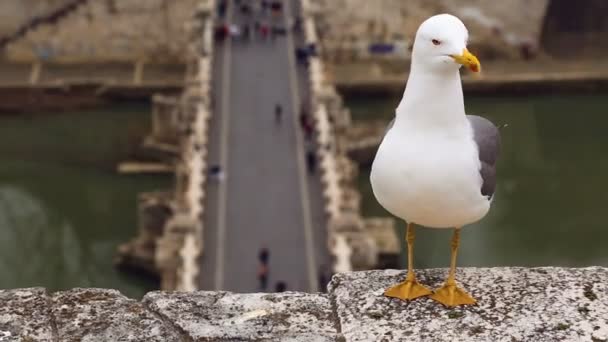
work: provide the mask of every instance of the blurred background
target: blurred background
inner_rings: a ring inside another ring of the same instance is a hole
[[[466,112],[487,117],[502,127],[503,148],[498,171],[499,185],[489,216],[463,231],[459,266],[608,266],[606,211],[608,200],[608,133],[608,2],[601,0],[537,0],[533,1],[439,0],[4,0],[0,2],[0,288],[43,286],[53,290],[75,287],[109,287],[136,298],[153,289],[222,289],[242,291],[322,290],[333,272],[405,265],[403,238],[404,223],[393,219],[375,200],[369,181],[370,164],[407,81],[411,48],[417,26],[431,15],[448,12],[461,18],[470,31],[469,49],[479,57],[483,70],[479,78],[463,72]],[[417,236],[416,268],[449,266],[449,232],[422,229]]]

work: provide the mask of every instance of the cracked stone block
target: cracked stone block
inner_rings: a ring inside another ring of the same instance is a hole
[[[85,342],[114,341],[181,341],[178,331],[153,313],[147,310],[140,302],[127,298],[115,290],[97,289],[74,289],[69,291],[53,293],[52,298],[52,312],[56,322],[59,341],[81,341]]]
[[[4,342],[11,341],[51,341],[53,335],[49,305],[49,301],[44,288],[25,288],[27,289],[4,290],[0,290],[0,341]]]
[[[337,274],[330,284],[330,293],[336,305],[341,331],[347,341],[560,341],[608,341],[608,268],[590,267],[588,268],[466,268],[457,270],[457,281],[478,301],[477,305],[448,308],[427,298],[421,298],[408,302],[383,296],[383,290],[405,278],[405,272],[392,270]],[[433,288],[441,286],[447,274],[446,269],[430,269],[416,271],[419,282]]]
[[[209,341],[255,341],[259,340],[286,341],[335,341],[338,337],[329,299],[326,295],[289,292],[276,294],[257,293],[253,294],[240,294],[224,292],[202,292],[183,293],[150,292],[144,298],[144,303],[150,308],[171,321],[194,340]]]

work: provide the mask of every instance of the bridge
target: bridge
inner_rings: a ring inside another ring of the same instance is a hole
[[[297,64],[295,57],[295,45],[303,41],[303,35],[287,29],[285,35],[263,38],[254,32],[248,37],[232,38],[228,36],[225,41],[217,42],[214,49],[212,78],[214,107],[210,125],[208,165],[220,169],[224,177],[208,178],[203,222],[204,248],[201,258],[200,289],[251,292],[259,290],[257,275],[259,262],[257,256],[261,248],[269,249],[269,289],[277,281],[284,281],[290,290],[315,291],[319,289],[320,269],[329,267],[326,221],[321,183],[318,170],[309,173],[305,159],[306,150],[316,150],[313,141],[306,141],[300,125],[301,109],[309,105],[306,67]],[[291,6],[297,2],[286,1],[280,15],[270,13],[263,19],[284,28],[288,27],[298,9]],[[258,14],[243,14],[229,1],[224,21],[240,26],[250,25],[253,31],[253,20]],[[280,118],[276,117],[275,108],[278,104],[282,108]]]
[[[242,26],[247,23],[253,26],[254,19],[233,6],[239,1],[229,1],[224,16],[216,16],[217,3],[212,0],[201,0],[191,24],[191,37],[184,91],[179,98],[156,96],[153,110],[152,131],[145,144],[173,157],[176,165],[176,186],[170,194],[140,196],[140,234],[132,242],[119,248],[120,264],[142,268],[160,274],[162,290],[225,290],[237,292],[273,291],[278,282],[286,284],[288,290],[312,292],[323,290],[331,274],[388,265],[398,256],[399,247],[394,235],[394,222],[390,219],[363,219],[360,210],[360,195],[356,189],[357,167],[348,156],[344,136],[352,121],[333,83],[326,77],[322,60],[313,54],[305,64],[296,57],[296,47],[318,47],[313,11],[307,0],[283,2],[283,10],[265,14],[263,19],[277,30],[266,37],[254,34],[220,40],[214,39],[215,28],[224,24]],[[260,266],[258,255],[263,248],[269,250],[268,287],[262,287],[257,276]],[[314,129],[302,129],[303,116]],[[296,17],[300,17],[298,29],[291,29]]]

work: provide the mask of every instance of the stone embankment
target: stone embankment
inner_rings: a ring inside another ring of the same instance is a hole
[[[409,48],[412,44],[417,28],[426,18],[439,13],[450,13],[459,16],[470,30],[470,46],[483,58],[503,58],[514,59],[534,54],[539,50],[543,21],[549,0],[540,0],[532,2],[524,0],[516,0],[501,2],[489,2],[477,0],[383,0],[381,6],[367,0],[310,0],[316,10],[318,23],[323,32],[322,44],[329,60],[337,64],[369,60],[397,60],[406,61],[410,55]]]
[[[319,56],[314,56],[309,59],[309,68],[310,92],[318,146],[318,155],[325,197],[330,252],[335,261],[334,272],[341,272],[374,268],[380,265],[398,265],[399,246],[394,233],[394,220],[389,218],[376,218],[367,220],[362,217],[360,208],[361,196],[356,187],[358,167],[347,155],[347,139],[346,135],[351,124],[350,112],[344,106],[341,98],[337,92],[335,86],[327,76],[324,62]],[[307,45],[317,49],[321,46],[315,20],[316,10],[309,0],[301,0],[303,23]],[[320,51],[320,55],[325,56],[324,51]]]
[[[527,95],[531,93],[543,93],[608,90],[608,75],[604,56],[606,47],[606,31],[595,24],[603,20],[607,8],[602,1],[588,1],[579,6],[559,1],[541,0],[532,2],[524,0],[493,2],[477,0],[383,0],[381,7],[367,0],[310,0],[316,22],[321,31],[320,42],[328,68],[340,93],[354,96],[387,95],[398,95],[402,94],[410,63],[411,49],[417,28],[426,18],[439,13],[451,13],[461,18],[469,30],[468,48],[480,58],[483,68],[482,77],[464,77],[463,84],[466,92],[480,94],[499,94]],[[570,22],[576,22],[580,25],[575,32],[567,28]],[[576,11],[569,10],[576,7]]]
[[[43,25],[54,25],[89,0],[61,0],[55,3],[51,2],[39,2],[35,3],[25,0],[20,3],[15,2],[5,1],[0,5],[0,11],[9,18],[2,17],[3,24],[0,28],[0,50],[8,44],[16,41],[24,37],[29,33],[37,29]]]
[[[141,1],[135,0],[98,1],[74,0],[70,2],[60,2],[68,7],[54,7],[50,4],[46,5],[47,11],[37,16],[22,18],[22,23],[16,27],[14,32],[5,36],[10,38],[3,55],[5,59],[15,62],[53,61],[63,63],[84,62],[135,61],[139,60],[151,62],[185,62],[188,46],[188,27],[183,24],[189,21],[193,10],[198,4],[199,0],[183,0],[177,1],[155,0]],[[4,0],[1,8],[12,12],[15,18],[33,8],[41,7],[38,0]],[[28,25],[32,20],[36,20],[36,25]]]
[[[298,341],[439,341],[552,341],[589,342],[608,341],[608,269],[599,267],[577,269],[559,268],[464,268],[457,271],[457,279],[479,302],[475,305],[448,309],[426,297],[409,302],[383,297],[384,289],[405,277],[404,272],[391,270],[342,273],[333,277],[326,294],[316,293],[240,294],[225,292],[150,292],[140,301],[127,298],[115,290],[95,289],[79,289],[50,293],[41,288],[0,290],[0,341]],[[440,286],[447,274],[446,268],[417,271],[420,282],[434,288]]]
[[[173,160],[175,167],[176,183],[174,191],[169,194],[144,194],[140,195],[139,218],[139,235],[131,242],[119,247],[117,264],[124,266],[142,269],[154,274],[159,274],[161,279],[161,289],[192,291],[197,289],[198,261],[203,245],[202,222],[204,193],[206,178],[206,163],[209,122],[211,114],[211,71],[213,51],[213,42],[212,38],[213,20],[211,15],[214,4],[214,0],[204,0],[199,3],[190,33],[192,43],[190,47],[186,85],[183,94],[175,99],[156,95],[154,99],[155,106],[152,117],[152,132],[143,145],[156,151],[166,159]]]

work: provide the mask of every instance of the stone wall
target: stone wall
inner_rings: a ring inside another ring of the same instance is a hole
[[[152,62],[185,62],[188,42],[188,30],[186,26],[199,0],[182,0],[178,1],[162,0],[96,0],[87,2],[53,24],[40,25],[26,34],[24,38],[8,45],[5,51],[5,58],[11,61],[28,62],[41,59],[46,61],[69,62],[97,62],[142,60]],[[51,9],[51,4],[59,1],[50,1],[46,7],[38,4],[47,1],[29,0],[24,3],[20,0],[3,0],[0,9],[6,10],[2,14],[8,16],[15,12],[15,19],[3,29],[8,30],[19,21],[27,20],[31,15],[22,12],[43,12]]]
[[[47,14],[63,6],[72,0],[47,0],[43,1],[37,0],[4,0],[0,2],[0,37],[11,34],[33,18]]]
[[[485,59],[492,58],[517,58],[523,45],[535,49],[539,46],[540,32],[548,0],[529,1],[525,0],[496,1],[476,0],[412,0],[408,1],[396,0],[311,0],[316,11],[319,27],[319,32],[327,57],[333,60],[352,61],[372,58],[367,47],[372,43],[392,43],[396,47],[392,54],[374,55],[375,59],[383,57],[401,60],[409,56],[408,48],[412,43],[418,26],[427,18],[435,14],[450,13],[460,17],[471,31],[470,42],[472,50]]]
[[[425,297],[409,302],[386,298],[382,294],[387,287],[404,278],[404,272],[392,270],[345,273],[334,276],[327,294],[315,293],[240,294],[225,292],[150,292],[140,301],[127,298],[115,290],[93,289],[79,289],[50,293],[41,288],[0,290],[0,341],[301,341],[550,341],[595,342],[608,340],[608,268],[590,267],[579,269],[555,268],[493,268],[487,269],[465,268],[457,272],[458,281],[479,301],[477,305],[449,309]],[[435,288],[440,286],[447,272],[444,268],[417,271],[420,282]]]

